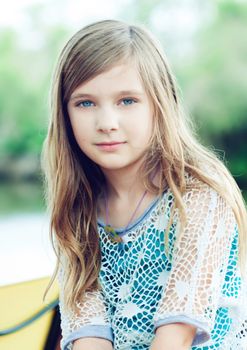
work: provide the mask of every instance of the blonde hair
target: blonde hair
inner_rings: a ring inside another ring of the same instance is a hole
[[[52,113],[47,137],[44,143],[43,154],[43,166],[47,181],[47,201],[51,216],[50,230],[58,258],[58,263],[61,256],[65,257],[67,281],[64,292],[66,305],[73,308],[83,296],[85,291],[100,288],[98,281],[101,258],[96,217],[96,201],[105,180],[100,168],[81,151],[74,138],[67,110],[67,103],[72,93],[78,86],[122,61],[130,61],[136,64],[144,86],[153,104],[154,110],[153,135],[142,166],[143,181],[147,189],[156,193],[161,193],[165,186],[169,186],[175,198],[173,210],[178,209],[183,224],[186,220],[182,194],[187,190],[186,173],[190,173],[196,178],[214,188],[229,204],[234,212],[239,230],[239,250],[241,266],[243,272],[246,254],[246,235],[247,221],[245,205],[240,191],[234,180],[226,168],[216,155],[201,145],[195,138],[192,126],[183,112],[173,77],[161,47],[147,30],[141,27],[113,20],[104,20],[84,27],[71,38],[61,53],[54,76],[51,98]],[[160,169],[160,184],[156,187],[150,180],[150,176],[156,168]],[[46,292],[54,280],[58,269],[56,269]]]

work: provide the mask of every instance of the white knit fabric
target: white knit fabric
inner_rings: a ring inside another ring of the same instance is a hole
[[[196,350],[246,350],[247,328],[247,313],[246,309],[247,295],[246,283],[242,280],[237,262],[238,256],[238,233],[235,219],[232,210],[220,196],[206,184],[202,184],[197,180],[189,177],[191,188],[183,197],[186,209],[187,221],[182,239],[178,240],[180,224],[176,213],[175,220],[168,233],[166,229],[174,198],[169,189],[146,214],[143,218],[132,225],[123,237],[124,243],[122,247],[110,240],[103,227],[99,224],[99,233],[101,242],[102,262],[99,278],[102,286],[102,291],[87,293],[86,302],[77,304],[78,312],[75,314],[64,310],[63,291],[65,281],[62,268],[60,269],[59,280],[61,293],[60,302],[63,336],[62,345],[64,349],[71,349],[72,340],[86,336],[90,325],[97,325],[112,329],[113,333],[114,350],[148,350],[158,326],[176,322],[193,324],[197,330],[191,349]],[[164,235],[168,234],[168,253],[165,248]],[[100,337],[102,328],[94,335]],[[65,341],[70,337],[70,341]]]

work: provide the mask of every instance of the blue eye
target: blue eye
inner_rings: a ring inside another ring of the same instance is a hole
[[[130,105],[136,102],[134,99],[130,98],[125,98],[127,99],[123,99],[122,101],[124,105]]]
[[[94,105],[92,101],[88,100],[84,100],[86,101],[81,101],[76,105],[79,107],[83,107],[87,108],[93,106]]]

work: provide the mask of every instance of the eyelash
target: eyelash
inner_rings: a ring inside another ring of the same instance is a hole
[[[92,105],[88,106],[82,105],[87,102],[94,104],[93,103],[93,102],[89,100],[82,100],[84,101],[80,101],[75,104],[76,107],[83,108],[87,108],[92,107]],[[120,100],[121,102],[126,101],[132,101],[132,103],[129,103],[123,105],[125,106],[129,106],[138,102],[136,99],[132,98],[124,98]]]
[[[92,101],[88,100],[83,100],[85,101],[80,101],[75,104],[76,107],[87,108],[91,107],[91,105],[89,106],[85,106],[82,104],[88,102],[92,103]]]
[[[133,98],[125,98],[121,100],[121,102],[124,101],[132,101],[133,103],[125,105],[125,106],[130,105],[137,103],[137,100]]]

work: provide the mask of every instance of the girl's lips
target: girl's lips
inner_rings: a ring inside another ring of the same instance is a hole
[[[110,142],[100,143],[96,144],[97,147],[102,150],[107,151],[114,151],[119,149],[122,145],[126,143],[127,142],[118,142],[112,141],[114,142]]]
[[[96,145],[110,145],[121,144],[124,142],[113,141],[111,142],[105,142],[99,143]]]

